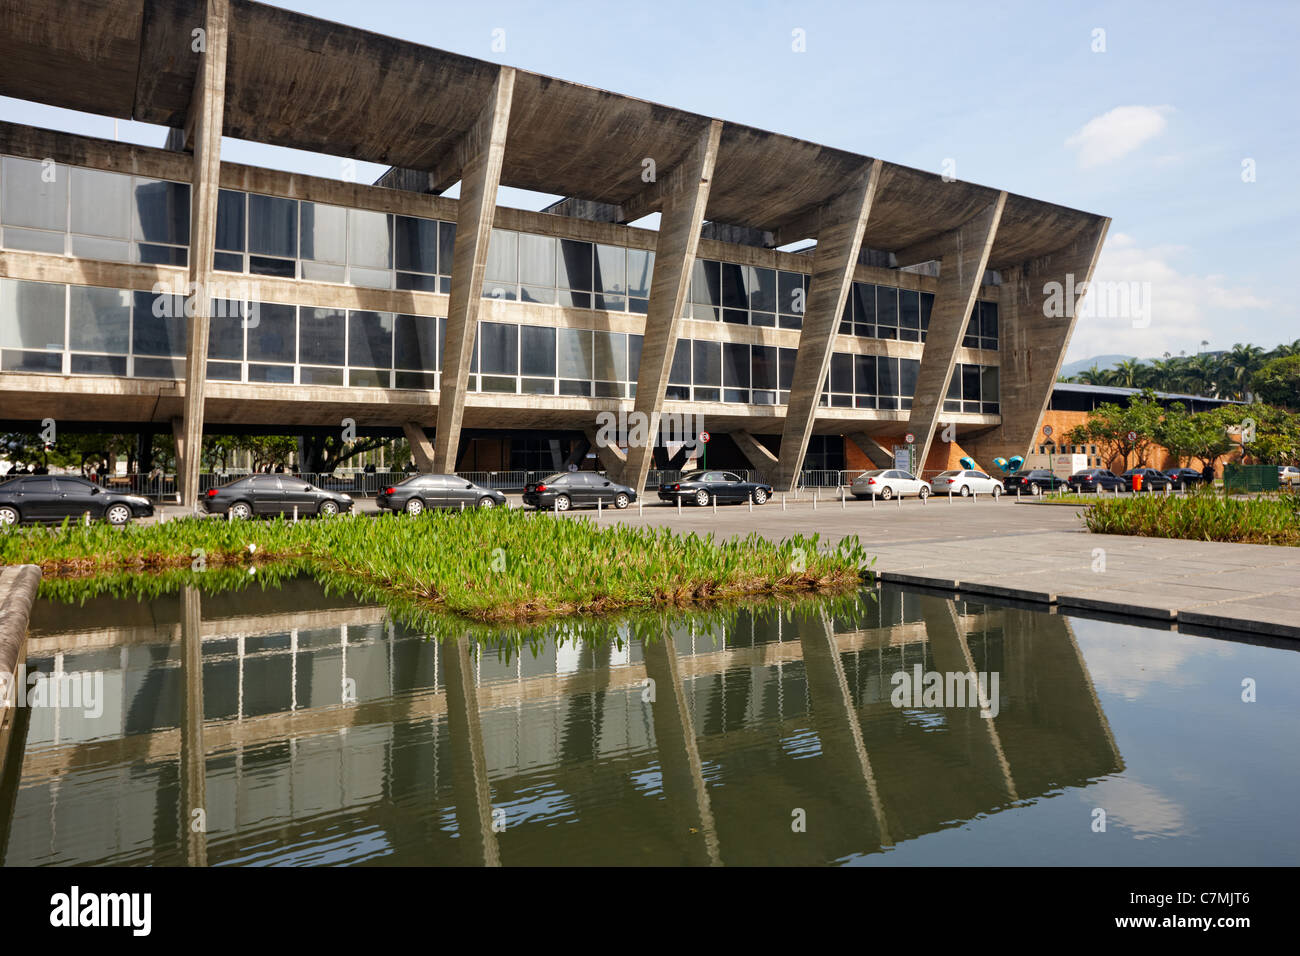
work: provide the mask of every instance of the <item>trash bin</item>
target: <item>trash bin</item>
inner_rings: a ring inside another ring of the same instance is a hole
[[[1142,490],[1143,477],[1140,472],[1135,472],[1132,476],[1132,489],[1134,492],[1138,492]]]

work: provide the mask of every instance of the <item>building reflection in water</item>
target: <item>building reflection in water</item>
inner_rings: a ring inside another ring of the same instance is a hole
[[[169,864],[192,865],[352,863],[435,864],[814,864],[870,852],[1122,770],[1123,764],[1066,618],[883,589],[854,606],[745,609],[706,624],[688,617],[657,627],[658,639],[639,641],[624,624],[610,641],[554,626],[532,647],[499,649],[467,639],[438,643],[391,620],[385,609],[327,596],[309,579],[297,579],[276,590],[201,595],[194,589],[150,601],[92,599],[82,606],[38,603],[28,644],[28,668],[46,673],[103,673],[103,714],[64,708],[32,709],[21,768],[11,760],[3,787],[17,790],[5,821],[5,864]],[[997,698],[984,717],[977,706],[893,706],[891,677],[921,671],[997,673]]]

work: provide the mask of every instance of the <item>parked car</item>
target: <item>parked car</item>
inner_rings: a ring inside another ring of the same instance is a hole
[[[523,496],[524,505],[539,509],[564,511],[578,507],[596,507],[598,503],[624,509],[637,498],[635,490],[628,486],[616,483],[603,474],[589,471],[579,471],[566,473],[555,473],[538,482],[526,484]]]
[[[709,471],[698,474],[684,475],[677,481],[660,483],[657,496],[663,501],[674,502],[680,499],[703,507],[714,501],[721,503],[738,503],[751,500],[756,504],[762,505],[770,498],[773,489],[769,484],[744,480],[734,473],[721,471]]]
[[[148,498],[136,495],[113,492],[84,478],[59,475],[25,475],[0,482],[0,527],[14,526],[24,522],[49,523],[88,515],[93,519],[102,519],[120,527],[135,519],[154,515],[154,506]]]
[[[301,478],[286,474],[255,474],[240,478],[218,488],[209,489],[201,501],[207,513],[217,515],[227,515],[236,519],[247,519],[255,516],[291,514],[296,510],[299,515],[333,516],[353,509],[353,499],[347,494],[322,489]]]
[[[1038,496],[1047,491],[1068,486],[1068,481],[1046,469],[1029,470],[1012,472],[1003,479],[1004,490],[1009,494]]]
[[[1288,465],[1286,466],[1279,466],[1279,485],[1291,488],[1300,487],[1300,468]]]
[[[969,469],[944,471],[934,478],[931,483],[934,493],[958,494],[964,497],[974,494],[986,494],[998,497],[1004,492],[1002,483],[983,472]]]
[[[1124,483],[1123,487],[1129,490],[1133,488],[1132,481],[1134,476],[1140,474],[1142,479],[1141,490],[1162,490],[1172,487],[1173,482],[1165,473],[1155,468],[1143,467],[1135,467],[1123,473],[1121,479]]]
[[[1070,476],[1068,483],[1071,490],[1078,493],[1119,490],[1123,484],[1123,480],[1108,469],[1094,467],[1084,469]]]
[[[1166,470],[1165,475],[1170,481],[1173,488],[1180,490],[1185,490],[1195,485],[1209,483],[1209,479],[1199,470],[1191,468],[1178,467]]]
[[[903,470],[894,470],[878,469],[865,472],[854,479],[851,485],[851,492],[857,499],[864,500],[871,497],[879,497],[884,500],[890,500],[896,497],[916,496],[923,499],[928,497],[932,490],[930,483],[924,481]]]
[[[417,515],[429,509],[455,509],[505,507],[508,501],[502,492],[484,488],[464,478],[449,474],[417,474],[409,477],[395,485],[383,489],[375,496],[378,509]]]

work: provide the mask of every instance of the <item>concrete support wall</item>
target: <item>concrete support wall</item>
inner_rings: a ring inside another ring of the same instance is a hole
[[[777,468],[772,483],[777,491],[793,490],[802,466],[824,383],[828,372],[835,337],[857,264],[863,233],[880,176],[881,162],[877,160],[862,169],[856,182],[828,204],[821,217],[808,298],[795,366]]]
[[[473,129],[468,133],[458,150],[462,187],[458,204],[452,280],[438,407],[438,416],[433,471],[448,473],[454,471],[481,302],[482,287],[506,141],[514,85],[515,71],[504,66],[499,72],[490,97]]]
[[[648,424],[647,443],[629,449],[624,481],[641,491],[651,466],[663,403],[695,259],[723,125],[715,120],[703,131],[694,150],[658,184],[662,198],[661,220],[656,245],[655,262],[638,378],[635,409]]]
[[[409,445],[418,470],[425,473],[433,472],[434,450],[423,427],[417,423],[411,422],[404,422],[403,427],[404,435]],[[400,468],[407,463],[395,461],[394,465]]]
[[[185,455],[182,459],[178,445],[178,478],[182,506],[197,508],[204,414],[204,396],[212,293],[210,293],[221,170],[220,156],[223,127],[229,19],[229,0],[207,0],[204,42],[186,129],[192,132],[193,154],[190,230],[189,271],[190,288],[197,290],[187,307],[194,310],[188,325],[188,336],[183,421]]]
[[[982,281],[1006,200],[1006,193],[1002,192],[992,205],[947,235],[943,241],[938,290],[931,314],[914,395],[908,430],[913,433],[919,446],[917,463],[926,463],[970,314]]]
[[[1105,219],[1077,240],[1055,252],[1027,262],[1018,268],[1004,270],[999,299],[999,331],[1001,356],[1000,389],[1001,424],[982,435],[963,441],[972,456],[987,467],[993,458],[1028,454],[1047,406],[1077,319],[1078,309],[1098,259],[1111,220]]]

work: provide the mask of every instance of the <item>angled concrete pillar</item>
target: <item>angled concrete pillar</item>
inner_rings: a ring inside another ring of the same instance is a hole
[[[732,438],[755,470],[759,472],[765,477],[773,474],[778,464],[778,458],[749,432],[744,430],[738,430],[730,433]]]
[[[1003,280],[999,292],[1000,386],[1000,425],[961,444],[970,454],[986,465],[992,458],[1028,454],[1034,440],[1074,330],[1079,306],[1086,292],[1111,221],[1101,218],[1096,225],[1063,248],[1014,268],[1001,270]]]
[[[208,813],[206,794],[206,747],[204,741],[204,716],[201,595],[197,588],[187,585],[181,589],[182,621],[182,669],[185,695],[181,718],[180,791],[179,812],[180,842],[184,849],[187,866],[207,866],[206,830]]]
[[[644,486],[653,458],[653,447],[659,432],[660,417],[704,216],[722,129],[721,121],[712,121],[702,133],[693,151],[656,184],[656,194],[661,203],[661,217],[656,246],[653,276],[638,376],[635,410],[648,424],[646,444],[630,448],[624,481],[640,491]]]
[[[409,445],[419,471],[425,473],[432,472],[434,455],[433,447],[428,438],[424,428],[417,423],[411,422],[403,422],[404,435]],[[405,461],[400,465],[405,466]]]
[[[864,432],[852,432],[845,435],[866,454],[876,468],[894,468],[894,460],[892,452],[870,435]]]
[[[606,473],[610,480],[621,483],[627,483],[627,467],[628,457],[619,446],[612,444],[603,444],[597,440],[597,433],[595,429],[584,429],[584,435],[589,447],[595,449],[599,463]],[[637,485],[631,485],[635,490],[640,491],[641,487]]]
[[[881,162],[876,160],[864,166],[850,186],[821,210],[809,292],[795,365],[777,467],[772,483],[777,491],[793,490],[802,466],[824,383],[828,373],[834,340],[851,284],[867,219],[880,176]]]
[[[480,308],[485,269],[509,121],[515,74],[513,68],[501,67],[490,96],[474,126],[440,167],[458,168],[461,182],[446,335],[440,383],[437,426],[432,470],[445,473],[454,472]]]
[[[220,176],[220,152],[223,127],[229,11],[229,0],[206,0],[204,47],[200,54],[186,127],[188,141],[193,147],[193,175],[191,187],[189,278],[193,313],[188,325],[186,377],[182,431],[184,440],[177,445],[177,476],[182,506],[191,509],[197,508],[204,413],[204,397],[212,294],[211,290]]]
[[[922,469],[927,459],[969,317],[984,276],[992,246],[1006,201],[1006,193],[1002,192],[990,206],[941,238],[938,247],[940,258],[940,275],[919,370],[908,428],[916,436],[918,469]]]
[[[477,651],[464,636],[454,641],[442,644],[447,707],[447,729],[450,742],[453,796],[459,837],[464,840],[463,865],[500,867],[500,852],[493,820],[490,788],[479,711],[473,654]]]

